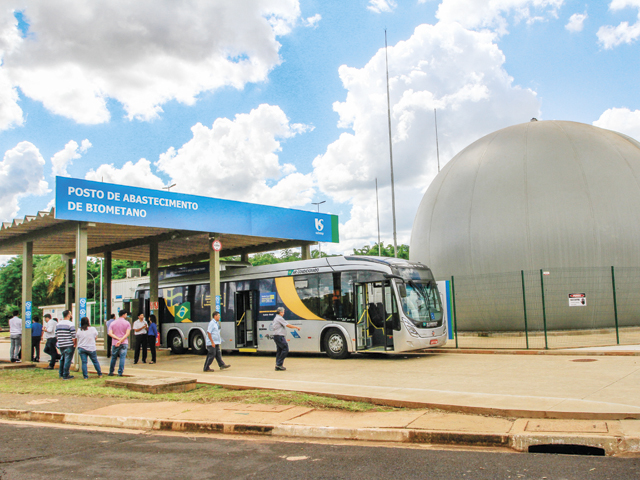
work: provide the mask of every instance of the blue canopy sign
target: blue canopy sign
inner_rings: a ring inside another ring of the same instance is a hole
[[[242,235],[335,243],[339,243],[338,217],[333,215],[198,196],[63,177],[56,177],[55,215],[57,219],[163,228],[168,228]]]

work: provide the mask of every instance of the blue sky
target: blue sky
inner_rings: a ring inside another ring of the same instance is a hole
[[[441,166],[470,143],[495,130],[535,118],[579,121],[640,137],[639,54],[640,0],[585,2],[566,0],[317,1],[259,0],[180,2],[154,0],[93,2],[76,0],[53,2],[7,0],[0,9],[0,115],[0,215],[2,222],[51,207],[56,174],[154,188],[176,182],[174,191],[310,210],[313,202],[327,200],[321,211],[340,215],[342,242],[327,249],[339,253],[376,241],[375,178],[379,185],[382,239],[392,242],[384,55],[384,29],[388,36],[399,242],[407,243],[419,201],[437,173],[433,113],[437,107]]]

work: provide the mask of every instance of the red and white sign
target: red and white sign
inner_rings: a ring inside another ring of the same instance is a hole
[[[222,249],[222,245],[220,241],[216,239],[212,242],[212,246],[213,250],[218,252]]]
[[[158,310],[159,308],[159,302],[150,302],[150,309],[153,310]]]
[[[583,307],[587,305],[586,298],[586,294],[584,293],[571,293],[568,295],[569,305],[571,307]]]

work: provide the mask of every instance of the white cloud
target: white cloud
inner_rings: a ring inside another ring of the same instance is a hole
[[[599,119],[592,123],[593,125],[622,133],[640,141],[640,110],[632,111],[626,108],[611,108],[602,113]]]
[[[280,165],[278,153],[281,149],[280,140],[290,138],[310,128],[300,124],[289,124],[289,120],[279,107],[263,104],[247,114],[237,114],[234,119],[218,118],[210,129],[199,123],[192,127],[193,138],[177,150],[173,148],[162,154],[156,164],[159,170],[167,174],[176,185],[175,191],[244,201],[282,206],[299,206],[309,204],[314,193],[312,176],[299,173],[292,164]]]
[[[582,31],[584,27],[584,22],[588,17],[587,13],[581,14],[576,13],[570,16],[569,22],[565,25],[565,29],[573,33]]]
[[[24,141],[19,143],[12,149],[5,152],[4,157],[0,165],[0,221],[10,221],[18,215],[20,198],[31,195],[42,195],[48,192],[48,184],[44,179],[44,169],[45,161],[36,146],[29,142]]]
[[[23,13],[29,25],[29,36],[21,39],[12,10],[6,7],[0,11],[0,41],[1,69],[10,81],[7,87],[0,78],[0,103],[9,101],[15,107],[15,86],[31,99],[41,102],[50,111],[81,123],[94,124],[109,121],[110,115],[106,101],[113,99],[121,103],[130,119],[150,120],[160,115],[164,103],[174,100],[184,104],[193,104],[200,93],[228,86],[240,89],[247,83],[264,81],[271,69],[280,63],[278,35],[287,35],[300,18],[299,0],[239,0],[231,2],[191,2],[187,4],[166,0],[88,2],[81,0],[60,0],[52,3],[35,0],[7,0]],[[4,123],[20,124],[15,110]]]
[[[513,80],[504,69],[504,55],[495,43],[496,35],[486,31],[477,32],[464,29],[459,24],[439,22],[435,25],[420,25],[409,39],[388,48],[395,183],[399,242],[408,242],[415,213],[424,192],[437,172],[433,109],[437,107],[440,156],[442,166],[463,148],[484,135],[501,128],[540,116],[540,106],[535,92],[513,85]],[[384,241],[389,243],[391,227],[390,175],[384,50],[382,49],[362,68],[340,67],[339,74],[347,93],[345,102],[334,103],[334,109],[339,115],[339,126],[352,130],[344,133],[313,161],[314,171],[320,190],[337,202],[349,202],[352,207],[350,220],[341,226],[341,247],[375,237],[375,181],[377,177],[380,190],[381,227]]]
[[[385,12],[385,13],[392,12],[397,6],[396,0],[369,0],[369,4],[366,8],[376,13],[380,13]]]
[[[318,24],[322,18],[320,14],[315,14],[314,16],[306,18],[303,22],[303,25],[306,27],[317,28]]]
[[[513,15],[514,24],[523,21],[529,23],[542,20],[548,17],[557,18],[559,9],[563,4],[565,0],[488,0],[484,1],[472,0],[443,0],[439,6],[436,15],[438,19],[444,22],[457,22],[466,28],[472,29],[483,28],[490,28],[502,35],[506,33],[508,23],[507,16]]]
[[[617,26],[606,25],[599,28],[597,35],[600,44],[607,50],[625,43],[629,44],[635,41],[640,35],[640,0],[614,0],[609,4],[609,9],[614,12],[627,8],[638,8],[638,20],[635,24],[631,25],[627,22],[622,22]]]
[[[0,131],[23,125],[23,120],[22,111],[18,104],[19,99],[17,90],[11,82],[6,72],[0,66]],[[12,10],[5,7],[4,11],[0,9],[0,64],[3,57],[6,53],[13,52],[20,43],[21,39],[17,27],[17,21],[13,14]]]
[[[92,146],[88,139],[84,139],[79,147],[76,141],[71,140],[65,145],[64,149],[54,154],[55,155],[51,158],[52,166],[52,176],[69,176],[67,168],[72,162],[72,160],[81,158],[81,154],[85,153],[88,149]]]
[[[112,164],[103,164],[95,170],[91,170],[86,174],[85,179],[94,181],[141,187],[153,189],[160,189],[164,186],[164,182],[151,171],[151,162],[143,158],[136,163],[129,161],[124,164],[121,168],[116,167]]]

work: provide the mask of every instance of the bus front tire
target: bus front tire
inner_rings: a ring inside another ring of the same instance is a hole
[[[324,349],[328,356],[333,359],[343,359],[348,357],[349,353],[347,343],[343,334],[340,330],[334,328],[328,331],[324,338]]]
[[[197,332],[191,336],[190,346],[193,352],[198,355],[203,355],[207,353],[205,338],[201,333]]]
[[[171,332],[168,339],[168,343],[172,353],[175,354],[180,354],[184,353],[184,348],[183,344],[182,339],[179,333],[175,332]]]

